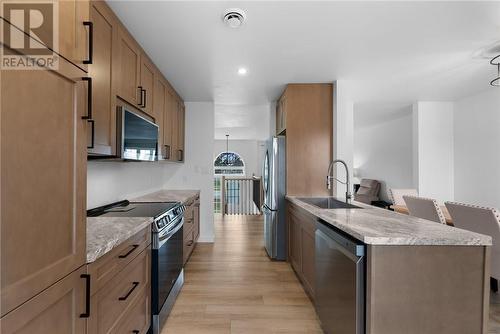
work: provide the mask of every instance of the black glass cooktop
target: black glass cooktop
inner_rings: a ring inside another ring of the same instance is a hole
[[[115,203],[86,211],[88,217],[95,217],[99,216],[112,217],[151,217],[156,218],[167,212],[179,204],[175,202],[155,202],[143,203],[124,201]]]

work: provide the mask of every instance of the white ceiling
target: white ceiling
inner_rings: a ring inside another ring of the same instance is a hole
[[[287,82],[330,82],[337,79],[346,80],[351,87],[354,101],[362,103],[392,101],[435,100],[449,100],[490,88],[488,84],[495,74],[496,69],[488,64],[488,60],[474,55],[477,50],[500,39],[500,2],[394,2],[232,1],[228,2],[200,1],[111,1],[109,4],[186,101],[214,101],[218,104],[262,104],[276,100]],[[247,20],[244,26],[237,30],[226,28],[221,21],[221,14],[227,7],[240,7],[247,12]],[[237,69],[241,66],[247,67],[249,72],[245,77],[238,76]]]

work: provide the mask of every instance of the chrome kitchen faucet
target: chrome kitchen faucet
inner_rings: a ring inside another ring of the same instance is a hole
[[[330,190],[332,189],[332,180],[334,180],[342,184],[346,185],[347,189],[346,190],[346,202],[348,202],[351,200],[352,196],[350,192],[350,179],[348,167],[345,161],[340,159],[336,159],[331,162],[328,169],[327,176],[327,189]],[[345,182],[340,180],[332,175],[333,171],[333,167],[336,163],[340,163],[344,165],[346,172],[346,180]]]

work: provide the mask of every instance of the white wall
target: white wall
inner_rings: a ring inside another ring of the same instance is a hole
[[[413,161],[414,184],[418,190],[420,196],[434,198],[441,202],[454,199],[454,159],[453,102],[427,102],[419,101],[413,105],[413,153],[414,157]]]
[[[409,188],[413,187],[412,160],[412,105],[387,105],[375,106],[371,104],[361,106],[355,105],[354,112],[354,166],[357,179],[366,178],[375,179],[381,182],[380,198],[389,202],[387,190],[391,188]]]
[[[455,200],[468,203],[500,208],[500,104],[500,89],[491,86],[486,92],[455,101],[455,123],[454,132],[455,154],[454,160],[455,164]]]
[[[197,189],[201,190],[200,201],[200,242],[212,242],[214,238],[213,221],[213,165],[214,137],[214,105],[210,102],[186,102],[185,164],[158,162],[121,162],[89,161],[88,166],[87,189],[87,207],[91,208],[124,199],[128,199],[160,189]]]
[[[225,105],[217,104],[215,107],[215,139],[224,140],[226,134],[230,134],[230,139],[239,140],[264,140],[268,139],[271,127],[271,117],[273,104],[255,105]]]
[[[338,80],[334,82],[333,93],[333,159],[340,159],[345,161],[352,176],[353,167],[354,123],[354,105],[350,95],[349,87],[347,82],[342,80]],[[340,197],[345,197],[346,190],[346,186],[335,182],[333,193]],[[346,180],[345,167],[338,163],[335,171],[337,176],[341,180]],[[350,192],[353,193],[352,184]]]
[[[253,173],[256,176],[261,176],[262,164],[263,159],[265,152],[265,147],[263,141],[251,140],[229,140],[229,151],[238,153],[242,158],[245,164],[245,177],[251,177]],[[215,140],[214,145],[214,149],[213,160],[221,153],[226,151],[226,140]]]

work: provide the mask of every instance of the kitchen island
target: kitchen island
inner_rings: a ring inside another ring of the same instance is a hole
[[[287,196],[288,259],[315,304],[321,319],[326,309],[331,319],[350,317],[346,323],[346,333],[389,334],[402,334],[447,333],[454,334],[487,333],[487,324],[489,304],[489,269],[491,237],[470,232],[355,202],[351,203],[360,208],[340,209],[322,209],[306,202],[302,198]],[[358,275],[345,275],[349,265],[345,259],[335,258],[329,268],[324,266],[328,259],[321,252],[320,229],[326,229],[361,246],[364,252]],[[343,289],[336,289],[337,280],[329,281],[324,278],[337,275],[342,277]],[[338,299],[340,303],[325,305],[324,296],[329,293],[329,299]],[[349,290],[356,291],[356,296],[349,294]],[[337,305],[347,305],[338,309]],[[362,285],[355,289],[358,282]],[[347,311],[351,307],[352,312]]]

